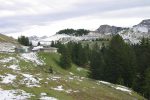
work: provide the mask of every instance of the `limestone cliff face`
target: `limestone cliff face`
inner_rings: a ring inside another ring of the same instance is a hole
[[[101,34],[109,34],[107,33],[112,34],[116,34],[121,31],[125,29],[121,27],[112,26],[108,25],[101,25],[96,31]]]
[[[150,19],[147,19],[142,21],[137,25],[133,26],[133,29],[135,32],[140,31],[138,32],[149,33],[150,35]]]

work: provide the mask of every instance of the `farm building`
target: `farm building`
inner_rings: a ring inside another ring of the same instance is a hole
[[[47,52],[52,52],[56,53],[57,52],[57,48],[53,47],[48,47],[38,46],[36,47],[35,47],[31,50],[34,52],[40,52],[38,51]]]
[[[18,46],[20,47],[16,47],[15,50],[16,53],[26,53],[31,51],[30,48],[31,47],[25,46]]]
[[[47,47],[49,48],[42,48],[41,51],[46,52],[51,52],[56,53],[57,52],[57,48],[51,47]]]

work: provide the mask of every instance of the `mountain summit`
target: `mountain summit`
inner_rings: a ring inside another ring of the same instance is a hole
[[[105,34],[115,34],[125,29],[121,27],[112,26],[108,25],[102,25],[96,30],[98,33]]]
[[[142,21],[137,25],[133,26],[133,29],[135,32],[140,31],[138,32],[150,33],[150,19],[147,19]]]

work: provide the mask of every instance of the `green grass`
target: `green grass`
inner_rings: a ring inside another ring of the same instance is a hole
[[[18,43],[14,38],[1,34],[0,35],[0,42],[8,42],[16,44],[18,44]]]
[[[47,65],[39,66],[31,62],[27,62],[18,58],[19,54],[0,54],[0,59],[2,59],[10,56],[15,58],[19,60],[19,65],[21,69],[21,71],[15,71],[6,67],[4,67],[4,65],[8,66],[12,64],[14,64],[14,62],[5,63],[0,65],[0,75],[3,75],[9,73],[17,76],[16,80],[13,81],[13,84],[4,84],[0,83],[0,87],[7,90],[10,89],[20,89],[32,94],[36,96],[32,96],[29,100],[36,100],[40,98],[40,93],[45,92],[43,93],[47,93],[47,96],[58,98],[60,100],[136,100],[134,99],[140,100],[144,100],[144,98],[136,93],[137,92],[132,92],[131,96],[129,93],[118,90],[115,89],[107,85],[100,83],[99,83],[95,80],[90,79],[86,78],[88,74],[88,70],[84,69],[80,70],[80,71],[76,69],[80,68],[74,64],[72,64],[72,68],[68,70],[63,70],[59,64],[60,60],[60,54],[54,53],[42,53],[43,52],[39,53],[39,58],[43,59],[46,64]],[[22,74],[20,73],[24,73],[33,75],[36,79],[40,78],[43,79],[39,81],[40,83],[40,87],[28,87],[24,84],[20,84],[20,82],[23,78]],[[59,91],[52,89],[62,85],[64,90],[65,91]],[[54,73],[52,74],[48,73],[47,71],[51,65],[52,69],[53,68]],[[56,76],[61,78],[55,80],[50,79]],[[66,91],[71,89],[72,91],[71,93],[67,93]],[[69,74],[73,72],[73,75]]]
[[[40,53],[39,52],[39,56],[43,59],[44,59],[45,63],[46,61],[46,66],[45,67],[49,68],[51,66],[53,70],[57,73],[64,75],[68,75],[69,73],[70,72],[76,75],[82,76],[86,77],[88,74],[88,70],[81,68],[83,70],[79,71],[76,69],[80,67],[74,64],[72,64],[72,67],[70,69],[66,70],[62,68],[61,67],[59,63],[60,61],[60,54],[56,53],[42,53],[44,52]]]

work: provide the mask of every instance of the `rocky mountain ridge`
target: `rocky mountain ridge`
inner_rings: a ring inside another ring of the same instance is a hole
[[[90,33],[88,35],[76,36],[64,34],[56,34],[52,36],[48,37],[45,36],[41,37],[36,37],[35,35],[33,39],[33,37],[31,38],[30,36],[29,40],[35,42],[32,44],[38,44],[36,43],[40,42],[44,44],[50,44],[52,40],[53,41],[61,41],[62,43],[66,43],[70,41],[74,41],[75,42],[85,40],[93,40],[101,38],[103,38],[107,39],[111,37],[116,34],[120,34],[125,41],[131,43],[131,44],[135,44],[140,42],[141,38],[145,37],[147,37],[145,38],[150,37],[150,19],[146,19],[148,20],[144,20],[139,23],[140,24],[134,25],[135,26],[129,28],[125,27],[121,27],[106,25],[102,25],[97,29],[94,31],[90,31]]]

